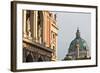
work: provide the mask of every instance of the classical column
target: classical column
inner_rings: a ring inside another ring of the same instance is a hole
[[[77,51],[77,58],[79,58],[79,44],[76,45]]]
[[[23,33],[24,38],[27,38],[26,27],[26,10],[23,10],[23,31],[24,35]]]
[[[58,42],[57,44],[58,40],[58,35],[56,33],[56,45],[55,52],[55,56],[56,58],[54,59],[57,59],[56,55],[57,57],[57,48],[58,44],[57,46]]]
[[[46,23],[47,19],[47,15],[45,11],[43,13],[44,20],[43,18],[44,22],[43,20],[43,40],[45,47],[47,44],[47,21]]]
[[[37,23],[38,17],[37,19],[38,16],[37,11],[34,11],[34,23],[33,21],[34,25],[33,27],[34,27],[33,31],[35,31],[33,33],[35,41],[37,42]]]
[[[42,34],[44,34],[42,36],[43,40],[42,41],[44,46],[45,44],[45,39],[44,41],[45,37],[45,25],[44,20],[45,22],[45,17],[44,12],[46,11],[41,12],[43,13],[43,20],[42,18],[43,22],[42,20],[43,25],[42,26],[42,32],[43,30]]]

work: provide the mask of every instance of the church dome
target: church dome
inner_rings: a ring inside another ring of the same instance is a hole
[[[65,57],[64,60],[76,60],[87,59],[91,59],[91,56],[89,54],[89,49],[85,40],[80,37],[80,34],[79,29],[77,29],[76,36],[74,40],[73,39],[69,47],[68,52]]]
[[[80,37],[80,33],[78,28],[76,34],[76,37],[71,43],[69,47],[69,51],[68,49],[69,53],[74,51],[78,43],[79,46],[79,50],[81,51],[83,51],[87,50],[88,47],[86,41]]]

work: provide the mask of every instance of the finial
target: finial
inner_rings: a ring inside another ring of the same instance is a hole
[[[77,27],[77,32],[79,32],[79,27]]]
[[[79,38],[80,36],[79,27],[77,27],[76,38]]]

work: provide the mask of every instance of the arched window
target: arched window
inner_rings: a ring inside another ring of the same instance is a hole
[[[26,62],[33,62],[33,59],[31,54],[29,54],[26,58]]]
[[[42,57],[39,57],[38,60],[38,62],[42,62],[43,61]]]

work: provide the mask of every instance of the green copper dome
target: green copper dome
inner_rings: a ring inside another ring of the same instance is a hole
[[[69,53],[74,51],[76,48],[77,43],[79,45],[79,49],[80,51],[84,50],[82,51],[87,50],[88,47],[86,41],[80,37],[80,33],[78,28],[76,34],[76,37],[71,43],[69,47],[69,51],[68,49]]]
[[[75,39],[71,42],[71,43],[69,47],[68,52],[64,58],[64,60],[76,60],[87,59],[91,59],[91,56],[89,54],[89,49],[85,40],[80,37],[80,33],[78,28],[77,30]]]

